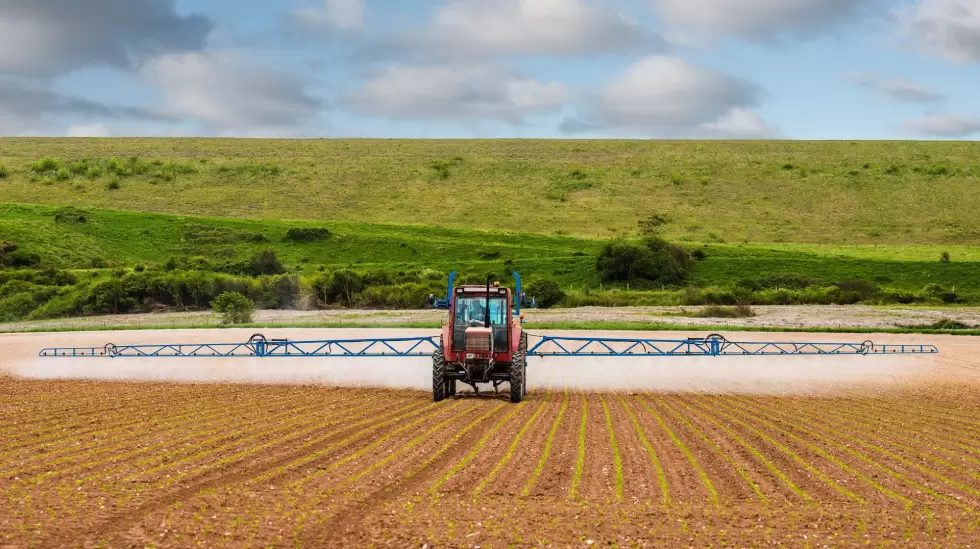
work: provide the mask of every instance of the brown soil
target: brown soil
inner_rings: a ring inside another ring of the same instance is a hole
[[[423,392],[305,387],[174,385],[168,406],[153,405],[160,385],[136,383],[97,384],[105,398],[91,398],[92,382],[18,380],[0,377],[0,412],[18,422],[4,424],[1,519],[4,546],[256,546],[502,546],[616,544],[620,546],[758,544],[855,546],[889,541],[934,547],[971,544],[980,526],[980,484],[975,473],[975,439],[980,413],[912,387],[906,394],[825,397],[587,393],[538,390],[518,407],[493,396],[464,396],[437,405]],[[581,474],[576,476],[583,405],[587,410]],[[76,393],[78,417],[51,418],[70,403]],[[980,396],[980,386],[961,385],[956,394]],[[33,395],[60,394],[56,403]],[[787,480],[808,495],[804,498],[787,486]],[[664,505],[662,479],[666,480],[669,503]],[[476,489],[496,469],[491,483]],[[546,461],[540,463],[553,431]],[[745,477],[758,484],[761,498]]]
[[[466,395],[435,404],[427,391],[294,385],[64,381],[0,378],[0,547],[280,547],[444,547],[615,546],[624,547],[783,546],[844,547],[871,546],[966,547],[980,537],[980,375],[972,338],[937,338],[942,350],[925,374],[810,393],[598,391],[532,388],[524,404],[511,405],[503,395]],[[17,347],[14,358],[22,361],[30,352]]]

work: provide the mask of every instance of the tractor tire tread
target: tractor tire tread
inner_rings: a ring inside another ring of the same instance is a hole
[[[439,402],[445,399],[447,396],[446,365],[443,351],[440,349],[434,352],[432,356],[433,362],[433,402]]]
[[[513,355],[510,367],[510,400],[513,404],[521,402],[525,394],[524,386],[525,368],[525,358],[523,352],[519,350]]]

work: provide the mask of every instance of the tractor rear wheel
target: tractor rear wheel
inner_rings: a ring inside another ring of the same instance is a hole
[[[513,403],[520,403],[525,394],[525,376],[526,370],[525,357],[522,351],[519,350],[514,353],[510,367],[510,377],[509,381],[510,387],[510,401]]]
[[[432,356],[433,362],[433,400],[436,402],[443,400],[448,396],[447,394],[446,365],[443,351],[440,349],[434,352]]]
[[[523,358],[523,384],[522,382],[524,396],[526,396],[528,383],[527,382],[527,353],[528,343],[527,332],[522,331],[519,347],[520,352]]]

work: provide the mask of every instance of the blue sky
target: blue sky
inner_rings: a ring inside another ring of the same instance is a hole
[[[6,0],[0,6],[0,135],[340,137],[424,137],[911,139],[974,139],[980,132],[980,0],[283,0],[276,2],[235,0]]]

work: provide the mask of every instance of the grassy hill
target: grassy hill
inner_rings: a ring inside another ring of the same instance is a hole
[[[428,293],[444,293],[445,276],[454,269],[472,281],[491,273],[509,286],[513,270],[527,282],[554,280],[565,294],[563,305],[781,304],[796,303],[980,303],[980,228],[974,212],[980,211],[980,143],[525,141],[93,139],[0,139],[0,321],[104,313],[205,308],[221,291],[240,291],[265,308],[324,307],[421,307]],[[615,237],[638,235],[641,225],[701,256],[684,282],[671,287],[648,279],[611,283],[602,280],[595,264],[602,249]],[[271,263],[254,263],[271,249],[277,255]]]
[[[162,265],[171,257],[202,257],[214,261],[242,261],[263,250],[274,249],[287,268],[307,276],[321,268],[396,271],[430,269],[446,275],[451,271],[505,273],[508,267],[519,272],[526,279],[550,278],[571,289],[598,289],[602,284],[595,266],[597,255],[607,240],[560,236],[346,222],[242,220],[66,207],[0,204],[0,237],[40,255],[44,265],[70,269],[88,269],[116,265],[124,267]],[[980,291],[980,277],[976,277],[980,248],[967,246],[830,246],[785,244],[755,245],[710,243],[690,246],[707,254],[694,271],[690,284],[697,286],[723,286],[764,276],[807,275],[826,284],[859,279],[902,290],[918,290],[930,283],[949,285],[963,291]],[[294,242],[287,237],[290,228],[327,228],[329,235],[315,242]],[[942,251],[950,252],[952,261],[944,264],[938,260]]]
[[[667,238],[694,242],[844,244],[980,244],[976,212],[980,210],[980,143],[884,142],[762,142],[489,140],[485,141],[361,140],[43,139],[0,139],[0,194],[4,202],[64,205],[235,218],[364,222],[576,236],[595,238],[635,233],[639,221],[655,216]]]

